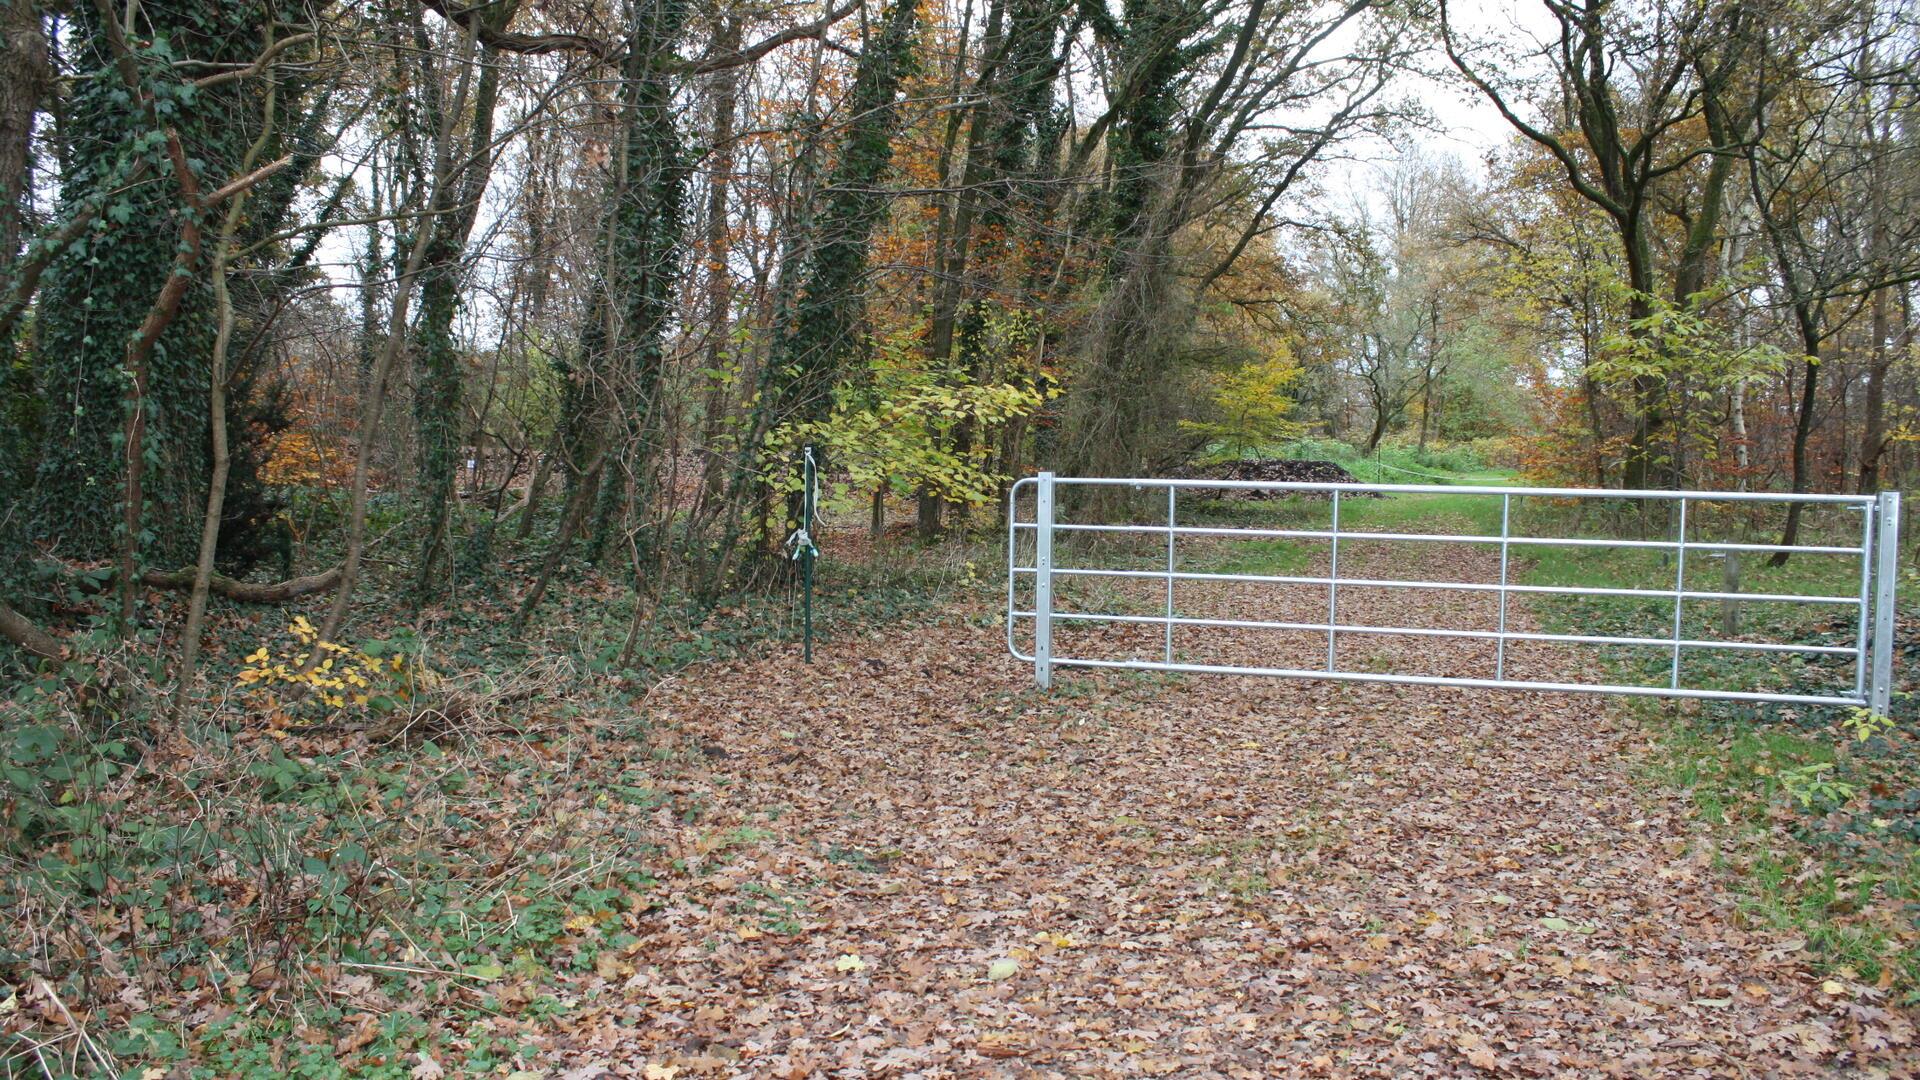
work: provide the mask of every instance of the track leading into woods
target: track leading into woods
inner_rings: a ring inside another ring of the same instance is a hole
[[[676,801],[705,807],[695,824],[661,810],[647,824],[685,864],[663,907],[640,918],[628,960],[587,980],[564,1031],[528,1030],[528,1041],[562,1062],[641,1072],[646,1063],[697,1075],[811,1076],[1752,1075],[1912,1075],[1913,1021],[1866,986],[1823,987],[1799,941],[1743,924],[1686,809],[1632,780],[1635,728],[1604,699],[1381,685],[1065,672],[1050,696],[1030,690],[1031,669],[1008,659],[984,606],[926,625],[829,645],[809,671],[786,655],[694,670],[651,697]],[[1409,626],[1468,617],[1441,595],[1353,591],[1342,612]],[[1481,641],[1373,639],[1351,645],[1416,670],[1480,663]],[[1275,619],[1280,600],[1182,590],[1181,611]],[[1222,653],[1243,660],[1284,658],[1271,633],[1215,631]],[[1508,657],[1520,677],[1567,674],[1565,655],[1536,644]],[[1441,549],[1422,570],[1483,576],[1472,552]],[[1100,631],[1115,649],[1140,628]]]

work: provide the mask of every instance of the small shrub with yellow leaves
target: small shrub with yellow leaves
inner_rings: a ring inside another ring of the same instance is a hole
[[[408,658],[404,650],[385,642],[370,643],[358,649],[320,639],[317,631],[304,615],[295,615],[289,623],[286,642],[260,646],[244,658],[234,680],[253,705],[271,721],[287,722],[331,718],[353,710],[380,716],[405,706],[434,680],[430,669]],[[303,672],[315,652],[320,653],[319,661]]]

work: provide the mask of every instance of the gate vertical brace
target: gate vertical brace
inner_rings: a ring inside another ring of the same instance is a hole
[[[1327,672],[1336,671],[1337,595],[1339,542],[1340,491],[1334,490],[1331,496],[1331,523],[1330,560],[1328,584]]]
[[[1506,633],[1508,601],[1510,526],[1510,513],[1511,495],[1506,493],[1502,498],[1502,508],[1500,554],[1500,578],[1499,582],[1496,671],[1496,679],[1504,679],[1504,660],[1507,641]]]
[[[1676,539],[1676,574],[1674,618],[1670,689],[1678,689],[1682,647],[1686,560],[1687,498],[1681,497],[1678,501],[1678,525]]]
[[[1872,672],[1868,708],[1874,715],[1887,715],[1891,699],[1894,623],[1899,531],[1900,493],[1896,491],[1880,492],[1873,511],[1877,520],[1874,621],[1872,644]]]
[[[1055,478],[1053,472],[1040,472],[1036,487],[1035,570],[1035,634],[1034,661],[1036,685],[1042,689],[1050,689],[1052,664],[1051,616],[1053,603],[1052,558],[1054,516]]]
[[[1174,662],[1173,637],[1175,606],[1174,601],[1176,556],[1175,551],[1177,519],[1176,512],[1177,487],[1168,485],[1168,501],[1167,572],[1165,606],[1165,662],[1169,664]]]
[[[1870,644],[1872,637],[1873,588],[1875,555],[1875,537],[1878,520],[1877,503],[1861,506],[1862,530],[1860,546],[1860,572],[1857,615],[1854,695],[1865,702],[1869,694]]]

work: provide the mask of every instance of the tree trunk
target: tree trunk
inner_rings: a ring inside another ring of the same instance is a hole
[[[396,284],[383,346],[362,399],[346,530],[346,550],[337,593],[317,636],[322,640],[336,641],[355,587],[365,549],[366,513],[372,456],[384,411],[386,388],[406,338],[411,297],[433,233],[428,220],[424,217],[415,220],[415,239]],[[422,209],[427,215],[444,210],[453,146],[451,122],[443,122],[436,139],[430,188]],[[471,31],[465,40],[461,56],[463,69],[454,106],[445,113],[447,119],[465,109],[475,40]],[[302,670],[309,671],[320,662],[320,650],[315,649]]]
[[[604,485],[586,555],[597,563],[618,521],[636,556],[656,546],[652,531],[668,517],[657,505],[655,493],[666,442],[667,331],[673,320],[675,287],[684,250],[683,209],[686,169],[674,112],[674,77],[668,64],[689,8],[667,0],[635,4],[625,60],[617,182],[611,200],[605,298],[616,319],[609,329],[607,375],[612,392],[615,441],[609,446]]]
[[[777,338],[761,370],[754,418],[736,456],[729,501],[739,506],[749,484],[762,489],[754,462],[763,451],[766,433],[787,422],[821,420],[832,410],[832,389],[844,371],[846,357],[859,347],[869,250],[874,232],[882,225],[890,203],[882,186],[893,163],[893,140],[901,118],[896,98],[900,85],[915,69],[914,42],[918,34],[918,8],[909,0],[894,0],[864,46],[848,96],[849,119],[841,130],[839,155],[823,197],[824,207],[809,223],[807,244],[790,305],[783,305]],[[709,580],[724,580],[738,534],[737,523],[731,523],[716,550],[717,564]],[[788,518],[798,521],[798,498],[789,500]],[[771,545],[761,548],[765,557],[774,554]]]
[[[1803,384],[1796,418],[1791,451],[1791,491],[1796,494],[1806,492],[1808,483],[1807,453],[1821,372],[1818,352],[1821,344],[1816,317],[1803,304],[1797,306],[1806,358]],[[1797,542],[1805,503],[1790,503],[1780,542],[1784,546],[1794,546]],[[1775,567],[1784,566],[1791,553],[1787,551],[1778,551],[1770,558],[1769,565]]]
[[[23,210],[30,192],[33,118],[49,86],[48,43],[42,29],[40,7],[34,0],[0,0],[0,271],[9,270],[22,242]]]
[[[246,200],[245,192],[234,197],[226,212],[211,261],[211,275],[217,327],[210,359],[209,398],[211,469],[198,557],[190,593],[188,614],[182,634],[182,657],[175,679],[171,703],[172,721],[177,724],[182,718],[198,660],[207,601],[212,581],[231,459],[226,422],[227,358],[233,334],[235,314],[228,283],[229,254]],[[273,95],[269,93],[267,127],[243,160],[243,168],[251,166],[265,145],[272,128]]]
[[[1421,417],[1418,435],[1418,451],[1423,455],[1427,450],[1432,404],[1432,393],[1439,347],[1439,322],[1438,299],[1429,305],[1428,335],[1421,393]]]
[[[59,406],[47,419],[52,438],[43,447],[24,523],[41,536],[58,539],[63,556],[83,559],[122,558],[127,515],[96,511],[102,485],[121,486],[128,463],[128,429],[139,426],[138,541],[142,554],[182,562],[196,550],[209,466],[206,376],[214,329],[208,290],[198,269],[197,240],[202,209],[183,196],[183,179],[232,177],[255,134],[262,83],[255,77],[198,89],[193,105],[157,118],[152,99],[156,78],[176,93],[191,76],[186,68],[145,66],[118,37],[126,6],[107,2],[65,4],[60,46],[81,73],[121,68],[118,76],[75,78],[61,135],[70,149],[59,198],[62,218],[97,212],[111,226],[87,231],[84,250],[67,249],[47,264],[45,288],[35,312],[37,389]],[[179,0],[140,6],[142,36],[166,36],[175,54],[210,66],[239,68],[259,59],[264,28],[286,17],[279,0]],[[171,178],[129,186],[122,161],[129,146],[160,131],[167,141]],[[124,370],[144,385],[129,390]],[[97,211],[103,186],[112,193]]]
[[[498,97],[502,58],[494,48],[486,48],[479,60],[468,137],[456,151],[465,168],[449,180],[454,189],[447,201],[447,213],[422,226],[433,236],[419,273],[421,319],[415,331],[417,376],[415,397],[423,535],[414,585],[415,601],[423,600],[448,547],[457,474],[461,466],[465,411],[462,406],[462,363],[452,324],[461,308],[460,292],[465,276],[466,246],[491,174],[493,118]],[[462,119],[456,112],[439,116],[439,93],[427,96],[430,117],[437,127],[450,129]],[[486,24],[503,29],[518,6],[517,0],[488,10]],[[472,76],[464,69],[457,77],[464,81]]]
[[[125,406],[126,415],[123,439],[124,490],[119,555],[121,591],[118,620],[123,635],[131,632],[135,593],[135,572],[139,557],[145,504],[146,435],[150,385],[150,362],[157,339],[175,319],[192,279],[191,272],[200,255],[201,236],[197,218],[199,207],[193,204],[183,216],[175,267],[133,338],[128,342],[124,367],[130,376]],[[198,190],[190,169],[183,165],[177,170],[183,194],[190,204],[198,203]]]
[[[554,445],[540,455],[525,496],[517,512],[521,515],[512,538],[516,543],[525,541],[530,534],[546,487],[550,481],[554,460],[561,454],[557,437]]]
[[[929,487],[922,486],[916,493],[916,513],[915,530],[916,536],[923,540],[935,540],[942,534],[942,499]]]
[[[1633,427],[1624,469],[1623,487],[1627,489],[1647,489],[1656,473],[1651,462],[1655,436],[1661,424],[1658,402],[1661,385],[1655,377],[1642,375],[1632,379]],[[1637,258],[1630,255],[1628,262],[1630,285],[1633,291],[1629,299],[1627,314],[1631,334],[1644,334],[1643,323],[1651,314],[1650,293],[1652,278],[1648,255],[1642,250]],[[1635,248],[1629,240],[1629,251]]]
[[[993,55],[999,35],[1003,9],[1002,0],[992,0],[982,47],[982,69],[972,87],[977,100],[971,109],[959,107],[967,59],[964,33],[953,65],[952,92],[956,105],[950,113],[935,172],[942,187],[952,184],[953,159],[962,122],[969,122],[958,192],[941,199],[938,207],[933,245],[933,298],[929,326],[927,358],[935,370],[943,370],[952,358],[956,317],[961,300],[973,229],[974,185],[981,169],[980,143],[985,129],[986,101],[994,67]],[[916,494],[916,535],[925,541],[939,536],[941,529],[942,502],[924,486]]]
[[[341,585],[343,568],[337,566],[323,572],[267,584],[239,581],[214,573],[208,575],[208,592],[241,603],[270,604],[285,603],[304,596],[331,591]],[[198,573],[197,566],[174,571],[149,570],[143,573],[140,583],[149,588],[192,589]]]
[[[587,514],[599,490],[603,466],[601,461],[596,461],[579,484],[575,486],[563,511],[558,534],[546,553],[534,583],[510,622],[510,632],[515,635],[523,632],[533,613],[542,601],[551,581]]]
[[[729,262],[729,191],[735,166],[734,128],[738,109],[739,74],[735,68],[718,72],[713,89],[711,144],[714,152],[708,178],[705,237],[707,368],[716,373],[725,371],[731,327],[732,274]],[[726,456],[718,451],[725,415],[730,405],[732,383],[716,374],[705,398],[701,438],[703,461],[701,491],[703,500],[716,498],[723,490]],[[722,53],[739,49],[741,37],[740,21],[730,16],[723,18],[715,46]]]
[[[1891,372],[1893,352],[1887,347],[1891,329],[1887,287],[1882,287],[1874,292],[1871,302],[1870,328],[1872,343],[1864,405],[1863,430],[1859,453],[1858,493],[1867,494],[1875,492],[1880,484],[1880,460],[1888,440],[1885,429],[1885,384]]]
[[[1745,411],[1746,381],[1742,380],[1735,383],[1731,391],[1730,422],[1736,466],[1739,473],[1737,489],[1743,491],[1749,486],[1750,450]]]

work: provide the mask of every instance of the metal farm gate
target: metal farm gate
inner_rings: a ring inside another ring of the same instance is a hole
[[[1059,477],[1043,473],[1015,483],[1009,498],[1007,642],[1013,656],[1033,664],[1038,686],[1049,687],[1053,668],[1072,667],[1207,673],[1866,707],[1884,715],[1891,691],[1899,495],[1794,495],[1762,493]],[[1846,596],[1703,591],[1685,587],[1688,553],[1779,552],[1850,557],[1858,563],[1858,591]],[[1853,509],[1862,515],[1857,546],[1709,542],[1688,539],[1688,507],[1724,503],[1822,504]],[[1685,602],[1715,600],[1829,605],[1857,610],[1851,645],[1689,638],[1682,635]],[[1693,650],[1852,655],[1853,685],[1826,695],[1707,689],[1685,685],[1681,655]],[[1518,584],[1508,580],[1513,546],[1544,546],[1659,549],[1673,554],[1673,588],[1647,589]],[[1662,637],[1535,633],[1508,629],[1508,597],[1513,594],[1604,595],[1673,601],[1672,632]],[[1660,540],[1512,535],[1513,500],[1525,497],[1675,502],[1673,538]],[[1511,641],[1658,647],[1672,652],[1665,686],[1508,679],[1507,644]],[[1341,531],[1341,498],[1377,494],[1481,495],[1500,498],[1501,530],[1497,535]],[[1497,642],[1493,678],[1345,670],[1337,662],[1340,635],[1404,635],[1485,639]],[[1498,581],[1447,581],[1342,577],[1340,544],[1357,540],[1497,546],[1500,556]],[[1339,592],[1342,586],[1497,593],[1497,619],[1492,629],[1441,629],[1341,621]],[[1325,667],[1268,667],[1175,661],[1174,627],[1225,627],[1307,632],[1326,635]],[[1234,489],[1327,495],[1331,526],[1325,530],[1186,525],[1179,524],[1179,496],[1184,491],[1222,492]],[[1176,613],[1177,583],[1186,581],[1318,586],[1326,589],[1325,619],[1311,622],[1188,617]],[[1280,538],[1326,542],[1329,554],[1326,577],[1208,572],[1180,569],[1177,540],[1182,536],[1251,539]],[[1058,520],[1058,492],[1068,487],[1106,486],[1166,492],[1165,524],[1101,524]],[[1116,659],[1065,656],[1054,648],[1054,626],[1069,623],[1152,624],[1166,628],[1162,659]],[[1166,538],[1164,570],[1058,565],[1055,539],[1062,533],[1154,534]],[[1057,580],[1075,577],[1135,579],[1164,582],[1164,611],[1149,615],[1060,610],[1055,604]],[[1031,577],[1031,609],[1016,606],[1017,584]],[[1031,654],[1016,645],[1015,626],[1031,623]],[[1030,488],[1032,516],[1023,520],[1022,496]]]

